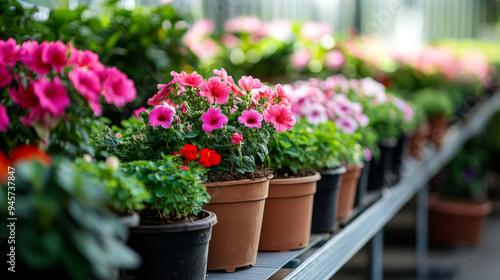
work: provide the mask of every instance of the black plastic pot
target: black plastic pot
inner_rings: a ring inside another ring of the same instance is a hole
[[[369,173],[371,162],[372,161],[365,160],[364,162],[364,166],[362,169],[360,177],[359,176],[356,194],[354,204],[354,208],[358,207],[359,206],[365,206],[362,203],[364,199],[367,192],[369,177]]]
[[[400,175],[402,160],[405,156],[405,152],[408,151],[409,138],[409,134],[408,133],[404,133],[398,138],[396,147],[394,149],[393,155],[391,172],[392,172],[391,180],[390,184],[399,182],[400,178]]]
[[[369,172],[368,191],[373,191],[380,190],[386,183],[386,176],[388,171],[392,170],[392,166],[393,158],[394,151],[397,144],[397,139],[383,139],[379,142],[378,146],[380,150],[380,158],[372,160]]]
[[[203,210],[200,214],[202,219],[192,222],[178,224],[155,226],[141,226],[130,230],[129,246],[138,252],[142,259],[142,264],[138,269],[124,272],[126,277],[135,277],[134,280],[147,279],[205,279],[206,275],[208,248],[209,241],[211,237],[212,226],[218,222],[215,213]]]
[[[320,171],[321,178],[317,183],[316,192],[314,196],[312,221],[311,232],[316,233],[333,232],[335,228],[336,214],[338,199],[338,192],[341,181],[341,177],[346,171],[345,167],[341,167],[339,168]]]

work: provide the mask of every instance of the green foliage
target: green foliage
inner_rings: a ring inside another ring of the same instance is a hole
[[[4,232],[9,229],[5,226],[6,217],[13,216],[7,211],[9,206],[13,206],[17,220],[15,229],[16,235],[16,261],[25,265],[32,270],[44,270],[57,269],[63,279],[65,274],[72,279],[110,279],[119,267],[135,268],[139,263],[139,256],[122,242],[127,236],[127,230],[107,208],[107,197],[101,185],[75,170],[69,161],[54,159],[54,167],[48,168],[37,162],[21,162],[15,166],[15,181],[9,181],[14,184],[6,185],[0,188],[1,231]],[[8,202],[7,197],[15,198],[15,205],[13,199]]]
[[[127,214],[128,212],[139,211],[145,208],[145,201],[150,200],[151,194],[147,191],[143,182],[125,173],[119,169],[117,170],[109,164],[104,162],[88,162],[80,158],[75,161],[75,169],[83,174],[87,175],[95,181],[101,183],[109,196],[108,206],[119,214]]]
[[[17,42],[31,40],[43,40],[43,34],[46,32],[47,28],[44,23],[34,20],[33,16],[38,10],[37,8],[29,9],[25,9],[15,0],[5,0],[0,2],[0,39],[5,40],[11,38],[15,38]]]
[[[176,157],[172,156],[164,156],[162,160],[148,161],[144,160],[140,161],[124,162],[120,168],[127,174],[133,176],[145,184],[152,196],[149,200],[149,204],[158,211],[159,216],[163,219],[169,218],[174,220],[184,217],[196,216],[201,211],[201,207],[204,203],[208,203],[210,198],[202,182],[206,180],[205,173],[208,169],[197,166],[190,166],[187,170],[180,168],[181,163],[177,162]]]
[[[396,107],[392,102],[384,102],[384,103],[375,105],[370,102],[363,102],[364,113],[369,117],[370,121],[369,126],[373,128],[377,133],[380,139],[398,138],[400,134],[404,131],[405,125],[403,112]]]
[[[429,88],[425,88],[415,93],[414,102],[420,106],[423,110],[426,116],[430,117],[439,116],[449,116],[454,112],[453,104],[451,100],[446,91],[437,89]]]

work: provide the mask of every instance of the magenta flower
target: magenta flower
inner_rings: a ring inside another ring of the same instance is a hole
[[[53,115],[58,116],[62,115],[65,109],[70,103],[70,99],[64,86],[60,81],[59,77],[55,77],[52,82],[43,77],[39,81],[34,82],[34,86],[33,90],[35,95],[38,97],[41,107],[46,110]]]
[[[328,116],[324,106],[321,104],[310,104],[312,105],[306,107],[306,111],[305,115],[307,122],[314,125],[317,125],[321,123],[326,123],[328,120]]]
[[[13,66],[19,59],[21,54],[21,49],[17,44],[15,39],[11,38],[10,37],[7,41],[1,40],[0,41],[0,65],[9,65]]]
[[[102,83],[102,93],[105,98],[106,102],[109,104],[113,103],[116,107],[121,107],[125,106],[129,102],[134,101],[136,97],[136,91],[133,80],[127,78],[127,76],[115,67],[114,67],[104,69],[101,73]]]
[[[47,64],[42,61],[42,52],[47,44],[45,41],[40,44],[36,41],[27,41],[22,44],[22,48],[24,51],[24,56],[21,58],[24,64],[33,71],[40,75],[44,75],[49,73],[51,69],[51,65]]]
[[[373,155],[370,149],[369,149],[365,147],[364,150],[364,157],[366,161],[370,161],[372,159]]]
[[[8,126],[10,122],[9,116],[8,116],[6,108],[2,105],[0,103],[0,131],[5,132],[6,132]]]
[[[335,120],[335,125],[340,129],[346,133],[349,134],[354,134],[358,127],[357,123],[356,122],[353,118],[349,117],[345,117],[345,118]]]
[[[39,106],[34,108],[30,110],[28,116],[24,117],[20,117],[20,120],[23,125],[27,127],[33,126],[35,123],[39,127],[46,129],[52,129],[57,126],[60,120],[60,117],[54,116],[48,111]]]
[[[249,111],[245,110],[242,112],[242,116],[238,116],[238,122],[239,122],[250,128],[256,127],[257,128],[261,128],[261,123],[264,117],[255,110],[251,110]]]
[[[264,120],[269,123],[272,123],[278,132],[283,132],[288,129],[292,129],[294,124],[297,122],[291,111],[291,109],[289,106],[281,105],[271,105],[268,109],[263,112]]]
[[[245,96],[245,94],[238,88],[233,79],[232,76],[228,76],[227,71],[223,68],[220,69],[222,70],[214,69],[213,72],[216,75],[229,86],[235,95]]]
[[[167,84],[158,84],[157,87],[159,90],[157,94],[156,94],[152,97],[148,99],[147,104],[151,106],[157,106],[162,104],[162,102],[167,96],[169,94],[173,91],[173,87],[170,85],[173,85],[174,81],[173,79],[172,81]]]
[[[139,115],[140,112],[146,111],[146,108],[145,107],[141,107],[133,111],[133,113],[134,117],[140,119],[141,117]]]
[[[60,41],[50,42],[45,45],[42,50],[42,54],[41,58],[43,63],[46,64],[51,65],[56,71],[60,73],[62,68],[67,65],[67,56],[66,58],[67,50],[67,46]]]
[[[231,141],[235,144],[240,144],[242,142],[243,138],[244,137],[240,134],[236,132],[237,133],[234,133],[231,139]]]
[[[71,54],[68,63],[69,65],[73,65],[75,64],[80,67],[85,67],[91,70],[102,70],[105,68],[103,64],[99,61],[99,55],[89,50],[87,50],[81,51],[75,48],[71,48]]]
[[[0,88],[4,87],[8,85],[12,82],[13,76],[9,71],[7,66],[5,65],[0,65]]]
[[[19,83],[19,88],[17,88],[13,87],[9,89],[9,93],[13,101],[17,104],[23,109],[27,109],[36,107],[40,104],[39,103],[38,97],[34,94],[34,85],[35,84],[31,83],[28,84],[26,90],[23,86],[22,83]]]
[[[101,89],[101,82],[99,77],[97,73],[92,70],[85,70],[76,66],[68,75],[69,79],[75,88],[81,95],[85,97],[89,104],[95,115],[100,116],[102,112],[101,106],[99,102],[99,93]]]
[[[219,108],[215,109],[213,108],[209,108],[207,112],[203,114],[202,113],[201,119],[203,122],[202,128],[205,132],[209,133],[213,130],[222,128],[224,124],[228,123],[228,118],[224,115],[221,113],[221,109]]]
[[[186,86],[197,87],[204,81],[202,76],[200,75],[195,71],[191,74],[187,74],[183,71],[179,74],[174,71],[171,71],[171,74],[174,78],[175,82],[180,84],[182,86]]]
[[[149,124],[154,127],[156,127],[160,124],[163,128],[167,129],[171,127],[174,118],[175,112],[175,108],[171,106],[167,105],[159,105],[161,106],[156,106],[149,114]]]
[[[248,91],[252,90],[253,89],[258,89],[262,87],[263,85],[260,81],[259,79],[255,79],[251,76],[243,76],[238,82],[238,84],[243,90]]]
[[[215,98],[215,103],[220,104],[225,104],[228,100],[231,92],[231,88],[221,81],[221,79],[217,77],[212,77],[206,82],[201,83],[200,87],[201,91],[201,96],[207,97],[209,103],[214,103]]]

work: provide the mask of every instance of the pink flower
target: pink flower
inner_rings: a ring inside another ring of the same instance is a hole
[[[229,49],[235,48],[240,44],[241,40],[237,37],[231,34],[224,34],[221,39],[222,43],[226,48],[231,48]]]
[[[224,115],[221,113],[221,109],[219,108],[215,109],[210,107],[206,113],[202,114],[201,119],[203,122],[202,129],[206,132],[208,133],[215,129],[219,129],[223,127],[224,124],[228,123],[228,118]]]
[[[179,166],[180,169],[189,170],[189,167],[180,165]]]
[[[263,112],[264,120],[269,123],[273,123],[275,129],[279,132],[283,132],[288,129],[292,129],[294,124],[297,122],[291,111],[291,107],[284,105],[271,105],[268,109]]]
[[[6,108],[2,105],[0,103],[0,131],[5,132],[6,132],[8,126],[10,122],[9,116],[8,116]]]
[[[209,103],[214,103],[214,97],[215,99],[215,103],[220,104],[225,104],[228,100],[231,92],[231,88],[221,81],[221,79],[217,77],[212,77],[206,82],[201,83],[200,87],[201,91],[201,96],[207,97]]]
[[[20,117],[20,120],[23,125],[27,127],[33,126],[35,123],[39,127],[45,129],[52,129],[56,127],[60,120],[60,117],[54,116],[48,111],[39,106],[34,108],[30,110],[28,116],[24,117]]]
[[[113,103],[116,107],[121,107],[125,106],[129,102],[134,101],[136,97],[136,91],[133,80],[127,78],[127,76],[115,67],[114,67],[104,69],[101,73],[102,83],[102,93],[105,98],[106,102],[109,104]]]
[[[67,51],[67,47],[61,41],[52,42],[48,43],[43,47],[42,52],[42,62],[45,64],[51,65],[57,72],[61,72],[62,67],[66,66],[67,62],[67,56],[66,58]]]
[[[352,103],[345,95],[341,94],[336,94],[332,99],[333,103],[332,104],[333,109],[334,107],[334,112],[338,117],[342,118],[346,116],[351,115],[353,112],[352,107]]]
[[[25,89],[22,84],[23,83],[19,83],[19,88],[17,88],[13,87],[9,89],[9,93],[13,101],[17,104],[23,109],[27,109],[36,107],[40,104],[39,103],[38,97],[34,94],[34,85],[33,83],[29,83],[27,88]]]
[[[179,74],[172,70],[171,74],[174,78],[175,82],[181,84],[179,85],[184,86],[199,87],[200,83],[204,81],[202,76],[200,75],[195,71],[191,74],[187,74],[183,71]]]
[[[339,70],[343,65],[345,61],[344,55],[340,51],[336,50],[331,50],[325,55],[324,60],[326,68],[333,71]]]
[[[407,104],[405,107],[404,112],[404,117],[405,121],[409,121],[413,119],[414,115],[414,111],[412,107],[411,106]]]
[[[45,41],[40,44],[36,41],[27,41],[22,44],[22,48],[26,54],[21,58],[25,65],[33,71],[40,75],[44,75],[50,73],[51,65],[47,64],[42,61],[42,52],[47,44]]]
[[[173,85],[174,81],[173,79],[172,81],[167,84],[158,84],[157,87],[160,91],[152,97],[148,99],[147,104],[151,106],[157,106],[162,104],[163,99],[165,99],[167,95],[171,93],[173,91],[173,87],[170,85]]]
[[[364,148],[364,157],[366,161],[370,161],[371,160],[373,155],[372,154],[371,150],[367,148]]]
[[[255,110],[251,110],[249,111],[245,110],[242,112],[242,116],[238,116],[238,122],[239,122],[250,128],[256,127],[257,128],[261,128],[261,123],[264,117]]]
[[[306,22],[301,26],[300,35],[304,36],[307,39],[315,41],[319,41],[324,35],[328,35],[333,33],[333,29],[332,28],[329,24],[317,22],[313,22],[309,21],[311,22]]]
[[[13,66],[19,59],[21,54],[21,50],[20,46],[18,46],[15,39],[14,38],[10,38],[6,41],[2,40],[0,40],[0,65],[9,65]]]
[[[275,88],[277,96],[277,97],[281,99],[281,102],[285,102],[289,104],[293,103],[292,102],[291,98],[283,88],[281,84],[277,84]]]
[[[156,127],[159,125],[166,129],[170,128],[172,124],[175,113],[175,108],[171,106],[167,105],[159,105],[161,106],[156,106],[149,114],[149,124],[154,127]]]
[[[146,108],[145,107],[141,107],[133,111],[133,113],[134,117],[140,119],[141,117],[139,115],[140,112],[146,111]]]
[[[104,69],[104,65],[99,61],[99,55],[89,50],[87,50],[81,51],[75,48],[72,48],[70,57],[68,63],[70,65],[76,64],[77,66],[82,67],[87,67],[88,69],[95,70],[102,70]]]
[[[335,125],[340,129],[346,133],[349,134],[355,134],[353,133],[357,130],[358,126],[356,122],[353,118],[349,117],[345,117],[345,118],[335,120]]]
[[[187,113],[187,111],[186,102],[182,102],[184,103],[181,103],[180,108],[181,108],[181,112],[183,113]]]
[[[305,116],[308,123],[315,125],[317,125],[321,123],[326,123],[328,120],[328,116],[324,106],[321,104],[312,104],[308,106],[306,108]]]
[[[263,85],[260,81],[259,79],[255,79],[251,76],[243,76],[238,82],[238,84],[243,90],[248,91],[252,90],[253,89],[258,89],[262,87]]]
[[[221,70],[214,69],[214,74],[216,75],[222,80],[229,86],[235,95],[245,96],[245,94],[238,88],[233,79],[232,76],[228,76],[226,70],[223,68],[221,68]]]
[[[53,81],[51,82],[43,76],[40,80],[34,82],[34,86],[33,90],[35,95],[38,97],[41,107],[51,113],[52,115],[59,116],[63,114],[65,109],[70,103],[70,99],[64,86],[60,81],[59,77],[55,77]]]
[[[359,125],[359,126],[363,127],[368,125],[369,124],[369,120],[368,116],[367,116],[363,114],[359,114],[355,113],[353,116]]]
[[[242,142],[243,138],[244,137],[240,134],[236,132],[237,133],[234,133],[231,139],[231,141],[235,144],[240,144]]]
[[[100,116],[102,112],[101,105],[99,101],[99,93],[101,89],[101,83],[100,78],[97,73],[92,70],[85,70],[76,66],[68,75],[69,79],[75,88],[81,95],[85,97],[89,104],[95,115]]]
[[[302,49],[293,53],[291,57],[291,63],[296,69],[300,70],[304,70],[311,59],[311,55],[309,53],[306,49]]]
[[[9,71],[7,66],[5,65],[0,65],[0,88],[4,87],[8,85],[12,82],[13,76]]]

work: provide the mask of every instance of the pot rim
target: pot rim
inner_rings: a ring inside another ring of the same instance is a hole
[[[212,187],[229,186],[247,184],[254,183],[258,183],[263,182],[271,179],[266,177],[267,178],[252,179],[248,179],[238,180],[219,182],[204,183],[202,184],[206,187]]]
[[[309,176],[299,177],[289,178],[271,179],[270,181],[270,185],[280,185],[287,184],[285,185],[292,184],[299,184],[313,182],[317,181],[321,179],[321,176],[319,172],[315,171],[314,170],[314,174]]]
[[[212,227],[214,225],[218,222],[217,219],[216,214],[210,211],[202,209],[200,213],[204,212],[208,214],[208,216],[198,220],[191,222],[187,222],[176,224],[160,225],[144,226],[140,226],[129,229],[134,232],[143,233],[169,233],[189,231],[194,231],[201,230]]]
[[[484,216],[488,215],[491,211],[492,207],[492,202],[489,200],[484,201],[483,203],[475,204],[460,203],[451,201],[443,200],[438,197],[436,193],[430,193],[428,199],[429,210],[435,210],[444,212],[449,213],[454,213],[459,214],[465,216]]]
[[[333,169],[325,169],[319,170],[319,173],[322,175],[340,175],[346,173],[347,170],[345,166],[343,166]]]
[[[356,165],[350,164],[348,164],[344,167],[346,167],[346,172],[350,170],[357,169],[362,169],[364,167],[364,163],[362,161],[361,163]]]

